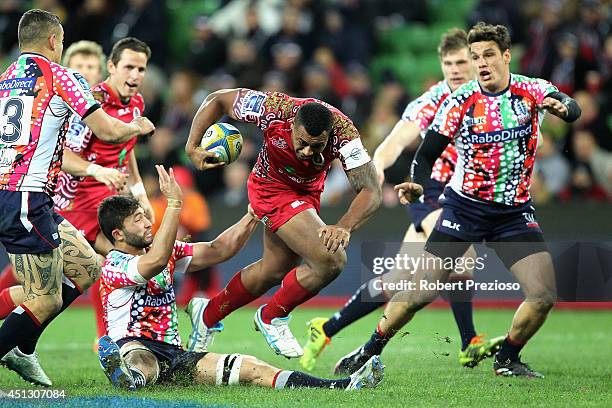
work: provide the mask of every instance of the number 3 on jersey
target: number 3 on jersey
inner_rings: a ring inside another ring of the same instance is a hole
[[[10,96],[8,97],[0,98],[0,140],[3,145],[27,145],[30,141],[30,134],[31,118],[34,96]]]

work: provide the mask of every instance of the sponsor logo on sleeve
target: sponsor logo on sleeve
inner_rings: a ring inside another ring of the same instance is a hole
[[[85,91],[90,91],[90,87],[89,85],[83,76],[79,73],[75,71],[72,71],[72,72],[74,76],[77,81]]]
[[[241,116],[245,116],[258,117],[262,115],[264,110],[263,107],[263,103],[266,97],[265,93],[254,91],[249,91],[243,98],[240,110]]]

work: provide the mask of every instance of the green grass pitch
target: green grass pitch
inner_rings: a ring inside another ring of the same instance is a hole
[[[69,398],[60,404],[77,407],[102,406],[159,407],[188,406],[335,407],[385,407],[394,406],[411,407],[573,406],[612,406],[612,316],[610,311],[554,311],[542,329],[524,350],[523,359],[547,376],[542,380],[510,379],[493,376],[491,360],[486,360],[473,370],[460,367],[457,358],[459,340],[450,309],[426,310],[418,314],[406,331],[392,340],[381,357],[386,366],[385,379],[378,389],[347,393],[339,390],[271,390],[245,386],[217,387],[196,385],[184,386],[156,386],[133,393],[120,392],[112,389],[99,367],[96,356],[93,352],[94,326],[92,310],[76,307],[64,313],[45,331],[38,348],[43,367],[54,382],[54,388],[65,389]],[[243,309],[226,318],[224,332],[217,338],[210,351],[226,353],[233,352],[251,354],[279,367],[296,370],[300,368],[298,362],[273,355],[260,334],[253,330],[252,317],[255,309]],[[376,313],[340,332],[323,354],[313,374],[328,377],[337,359],[359,345],[369,337],[380,314]],[[478,331],[493,336],[505,333],[513,313],[508,310],[476,310],[475,319]],[[294,312],[291,327],[301,341],[305,336],[305,321],[316,316],[329,316],[334,310],[304,309]],[[0,389],[33,387],[19,379],[14,373],[0,367]],[[0,399],[0,407],[29,406],[34,402]],[[185,341],[190,328],[185,314],[181,313],[181,329]],[[36,405],[51,406],[50,400]]]

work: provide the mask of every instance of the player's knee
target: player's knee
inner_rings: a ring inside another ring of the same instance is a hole
[[[555,301],[555,296],[551,293],[547,293],[539,296],[533,299],[528,300],[532,305],[532,306],[538,313],[542,314],[546,314],[553,308]]]
[[[334,278],[340,274],[344,268],[346,264],[347,259],[346,254],[344,250],[340,249],[336,253],[332,253],[326,252],[322,257],[319,262],[322,271],[327,275],[332,278]]]
[[[61,294],[54,295],[47,295],[38,297],[36,301],[40,309],[45,310],[49,316],[59,313],[63,303]]]
[[[555,303],[557,294],[555,288],[541,288],[543,289],[529,293],[525,300],[533,305],[531,306],[535,309],[540,313],[547,313],[551,310]]]
[[[121,348],[121,353],[126,363],[130,369],[139,373],[144,377],[147,385],[152,385],[157,381],[160,370],[159,364],[155,356],[142,345],[136,342],[132,342],[123,345]]]
[[[434,301],[438,297],[438,293],[434,291],[428,291],[426,292],[422,292],[418,294],[412,302],[411,310],[417,311],[422,309]]]

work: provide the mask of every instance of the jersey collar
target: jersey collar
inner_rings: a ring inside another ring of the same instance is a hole
[[[101,85],[108,94],[109,96],[107,103],[111,103],[111,104],[119,106],[124,107],[129,105],[129,99],[127,104],[124,104],[121,100],[119,96],[112,88],[108,83],[106,80],[101,82]]]
[[[50,61],[49,58],[44,55],[40,53],[31,51],[26,51],[28,52],[21,52],[19,55],[19,57],[30,55],[40,57],[48,61]]]
[[[502,95],[507,92],[510,88],[511,84],[513,80],[513,74],[510,74],[509,79],[508,85],[502,90],[496,93],[492,93],[484,90],[480,84],[481,83],[477,80],[480,91],[483,95],[491,97],[496,97]]]

